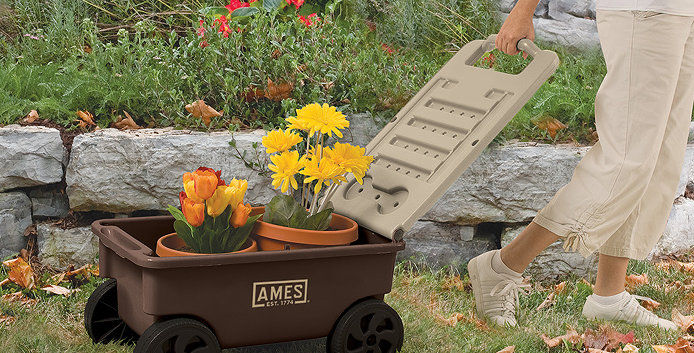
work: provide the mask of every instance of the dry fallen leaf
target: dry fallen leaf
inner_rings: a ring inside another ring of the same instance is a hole
[[[192,115],[197,118],[200,118],[206,126],[209,126],[211,122],[211,118],[216,117],[222,116],[222,114],[206,104],[203,100],[199,100],[185,106],[185,109]]]
[[[140,129],[141,127],[137,124],[135,122],[132,117],[131,117],[127,111],[123,111],[126,117],[126,118],[119,117],[121,118],[116,122],[112,125],[120,130],[129,130]]]
[[[294,87],[292,82],[285,82],[277,84],[268,78],[267,82],[267,86],[264,92],[264,96],[269,99],[275,101],[281,101],[287,99],[291,97],[291,93]]]
[[[689,340],[683,337],[680,337],[675,344],[669,345],[656,345],[650,346],[658,353],[694,353],[694,344]]]
[[[30,289],[34,288],[35,280],[33,271],[31,267],[25,260],[20,257],[13,259],[3,262],[3,264],[9,268],[8,277],[11,281],[23,288]]]
[[[544,116],[537,119],[532,122],[538,127],[538,128],[548,132],[551,138],[555,138],[558,131],[567,128],[567,126],[555,118],[550,116]]]
[[[675,263],[674,265],[681,271],[692,273],[694,273],[694,262],[685,263],[683,262],[675,261]]]
[[[470,284],[465,282],[461,279],[459,275],[455,275],[457,276],[448,276],[444,281],[442,285],[442,289],[447,290],[455,289],[459,291],[464,291],[469,288]]]
[[[0,324],[4,324],[4,325],[8,326],[15,322],[16,320],[16,318],[15,317],[2,314],[0,314]]]
[[[49,285],[42,288],[41,289],[47,292],[52,293],[58,295],[68,296],[73,293],[81,290],[79,289],[69,289],[61,286],[55,285]]]
[[[689,333],[694,331],[694,316],[686,316],[680,313],[677,309],[673,309],[672,314],[672,321],[681,328],[684,332]]]
[[[78,116],[79,120],[78,119],[79,125],[80,127],[84,128],[91,125],[92,126],[96,126],[96,124],[93,119],[94,117],[90,112],[86,111],[80,111],[77,111],[76,115]]]
[[[35,110],[31,110],[29,114],[23,119],[22,118],[22,123],[28,124],[32,123],[38,119],[39,119],[39,116],[37,111]]]
[[[19,303],[27,307],[30,307],[34,305],[38,302],[36,299],[26,297],[22,292],[18,291],[19,292],[10,293],[6,294],[1,297],[2,301],[8,302],[11,303]]]
[[[583,335],[585,347],[611,352],[618,348],[623,344],[629,344],[635,342],[635,336],[633,330],[626,334],[623,334],[606,325],[601,325],[597,331],[588,328]]]
[[[563,342],[567,342],[572,344],[576,344],[582,341],[582,337],[574,329],[569,329],[566,334],[552,338],[550,338],[544,334],[540,335],[542,339],[550,349],[558,346]]]
[[[497,353],[514,353],[515,351],[515,346],[509,346],[503,349],[498,351]]]
[[[558,294],[562,293],[566,291],[566,283],[567,282],[563,281],[562,282],[554,286],[554,293]]]
[[[655,310],[662,305],[659,302],[649,298],[643,298],[645,299],[641,300],[641,305],[645,308],[650,311],[654,311]]]
[[[634,289],[642,285],[649,284],[648,275],[644,273],[645,274],[638,275],[634,274],[626,276],[626,285],[627,291],[631,292]]]
[[[556,303],[555,296],[555,292],[550,292],[546,298],[536,309],[537,310],[541,310],[545,308],[549,308],[550,307]]]
[[[625,353],[637,353],[639,352],[639,348],[630,343],[628,344],[627,344],[622,348],[622,352]]]

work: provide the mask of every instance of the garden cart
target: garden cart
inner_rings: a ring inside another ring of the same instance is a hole
[[[99,276],[109,279],[94,291],[85,308],[86,331],[95,342],[124,341],[137,342],[134,352],[191,353],[220,352],[222,348],[238,347],[328,336],[327,352],[397,352],[403,345],[403,324],[398,314],[382,300],[390,292],[397,251],[404,249],[403,235],[469,166],[558,66],[556,53],[540,49],[528,40],[522,40],[518,47],[534,58],[521,73],[514,75],[473,66],[485,53],[494,48],[494,35],[485,40],[473,41],[463,47],[384,128],[367,146],[367,153],[375,157],[362,185],[351,179],[341,185],[333,199],[335,211],[356,220],[359,225],[359,239],[350,245],[306,249],[160,258],[153,251],[158,238],[173,231],[173,218],[168,216],[109,219],[93,222],[92,229],[99,238]]]

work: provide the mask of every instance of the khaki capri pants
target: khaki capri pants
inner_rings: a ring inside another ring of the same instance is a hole
[[[663,233],[674,198],[684,158],[694,101],[694,17],[665,14],[648,11],[615,11],[597,10],[598,31],[607,67],[607,74],[598,91],[595,103],[596,128],[600,140],[589,149],[577,166],[569,183],[562,187],[532,221],[565,239],[564,248],[578,252],[587,257],[597,250],[602,254],[639,259],[645,259]]]

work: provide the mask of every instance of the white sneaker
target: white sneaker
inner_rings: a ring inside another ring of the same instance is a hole
[[[624,298],[613,304],[609,305],[604,305],[597,302],[592,295],[588,297],[582,311],[583,316],[590,320],[600,319],[614,321],[622,321],[643,326],[656,326],[668,330],[674,330],[679,329],[677,325],[671,321],[659,317],[639,304],[638,299],[648,299],[648,298],[632,295],[625,292]]]
[[[496,324],[504,326],[516,326],[517,323],[515,315],[519,297],[518,296],[519,291],[530,286],[522,283],[522,277],[519,275],[514,276],[509,274],[496,272],[492,267],[492,259],[494,254],[500,250],[493,250],[480,255],[469,261],[468,269],[474,295],[477,313],[481,316],[487,317]]]

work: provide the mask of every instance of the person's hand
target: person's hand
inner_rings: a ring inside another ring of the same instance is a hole
[[[533,0],[525,1],[520,0],[516,5],[504,22],[496,38],[496,48],[509,55],[515,55],[519,53],[517,46],[518,42],[524,38],[534,40],[535,36],[533,22],[533,15],[537,2]],[[527,54],[523,53],[524,58],[527,58]]]

